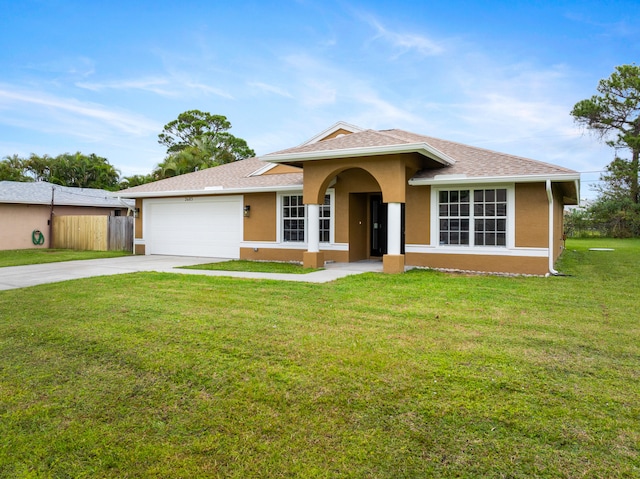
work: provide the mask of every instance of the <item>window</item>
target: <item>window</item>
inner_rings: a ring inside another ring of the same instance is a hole
[[[493,246],[506,246],[507,193],[505,189],[474,190],[474,245]]]
[[[282,197],[283,231],[283,241],[288,242],[303,242],[305,238],[305,222],[306,210],[304,206],[302,195],[287,195]]]
[[[507,240],[507,191],[504,187],[500,189],[457,190],[439,191],[438,199],[439,245],[494,246],[506,246]]]
[[[319,242],[330,242],[331,213],[331,200],[330,195],[325,195],[324,200],[324,204],[319,206]]]
[[[306,220],[306,208],[304,204],[302,195],[282,195],[282,240],[285,242],[305,242]],[[331,197],[328,193],[324,198],[324,204],[319,205],[319,242],[331,242]]]
[[[470,194],[469,190],[455,190],[451,191],[440,191],[439,196],[440,238],[440,244],[455,245],[469,245],[469,239]]]

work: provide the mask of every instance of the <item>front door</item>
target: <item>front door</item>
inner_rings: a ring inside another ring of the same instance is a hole
[[[382,195],[370,195],[370,216],[371,220],[370,224],[371,228],[370,241],[371,247],[370,256],[375,257],[379,257],[387,254],[387,204],[382,202]],[[404,202],[401,206],[401,254],[405,254],[405,205]]]
[[[387,253],[387,205],[382,202],[382,195],[371,195],[370,200],[370,227],[370,243],[371,247],[370,252],[370,256],[375,257],[380,257]]]

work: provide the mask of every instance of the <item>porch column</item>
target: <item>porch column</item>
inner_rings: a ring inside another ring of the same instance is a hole
[[[308,226],[307,228],[308,236],[307,240],[308,250],[303,253],[303,266],[306,268],[320,268],[324,267],[324,254],[319,249],[319,204],[307,204],[307,216]]]
[[[386,273],[397,273],[404,272],[404,255],[401,254],[401,203],[388,203],[387,212],[387,254],[383,256],[383,271]]]

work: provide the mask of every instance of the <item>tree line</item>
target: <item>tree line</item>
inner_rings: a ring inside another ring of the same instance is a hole
[[[229,133],[231,124],[224,115],[215,115],[197,110],[189,110],[179,115],[177,119],[166,124],[158,137],[158,142],[168,148],[165,158],[149,175],[137,175],[121,177],[119,171],[105,158],[92,153],[88,155],[78,152],[74,154],[66,153],[55,156],[32,154],[25,158],[15,154],[7,157],[0,161],[0,180],[29,182],[34,181],[45,181],[63,186],[93,188],[115,191],[255,156],[255,152],[247,145],[246,141]]]

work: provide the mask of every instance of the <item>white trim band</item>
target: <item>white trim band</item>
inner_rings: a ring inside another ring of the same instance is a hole
[[[307,250],[309,245],[305,242],[270,242],[248,241],[243,241],[239,244],[240,248],[277,249],[286,249]],[[349,245],[346,243],[321,243],[319,245],[319,251],[349,251]]]
[[[427,245],[407,244],[405,247],[405,253],[434,254],[466,255],[481,256],[497,256],[520,257],[546,257],[548,254],[548,248],[507,248],[475,247],[459,246],[461,247],[444,247]]]

